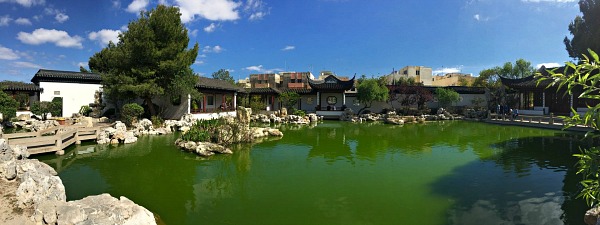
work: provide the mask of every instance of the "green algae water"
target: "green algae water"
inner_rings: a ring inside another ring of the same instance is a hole
[[[219,155],[206,159],[177,149],[173,144],[178,135],[142,137],[134,145],[104,146],[86,144],[68,149],[64,156],[47,155],[36,157],[54,167],[66,186],[68,200],[75,200],[90,195],[109,193],[114,196],[125,196],[155,213],[168,225],[197,224],[418,224],[422,225],[469,224],[582,224],[586,207],[583,200],[575,198],[580,178],[573,166],[577,161],[571,155],[586,145],[575,134],[558,131],[458,121],[396,126],[381,124],[361,124],[327,121],[314,126],[281,126],[284,138],[267,140],[260,143],[234,146],[234,155]]]

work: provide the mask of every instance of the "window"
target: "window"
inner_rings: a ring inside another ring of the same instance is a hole
[[[327,103],[330,105],[335,105],[337,102],[337,98],[334,96],[331,96],[327,97]]]
[[[207,96],[207,105],[212,105],[210,106],[214,105],[214,96]]]
[[[60,95],[60,91],[54,91],[54,95]]]
[[[420,75],[420,70],[416,70],[416,75]]]

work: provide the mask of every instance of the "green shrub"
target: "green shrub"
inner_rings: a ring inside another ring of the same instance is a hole
[[[137,122],[138,118],[144,113],[144,111],[143,107],[136,103],[129,103],[131,104],[126,104],[122,107],[121,118],[126,125],[130,126],[134,123]]]
[[[16,113],[18,106],[19,105],[17,101],[10,96],[5,93],[6,92],[0,91],[0,113],[2,113],[3,120],[8,122],[11,118],[16,117]]]
[[[253,112],[258,112],[266,109],[266,104],[262,100],[260,96],[253,96],[251,100],[249,105]]]
[[[152,116],[151,119],[152,123],[155,128],[162,127],[163,123],[164,123],[164,119],[159,116],[155,115],[156,116]]]
[[[294,116],[295,115],[303,117],[307,114],[306,113],[305,111],[293,108],[291,108],[291,112]]]
[[[221,123],[220,120],[214,119],[216,120],[197,120],[190,128],[190,130],[181,135],[181,139],[185,141],[203,142],[207,142],[214,141],[213,138],[217,131]]]
[[[62,116],[62,113],[63,101],[62,97],[56,97],[54,98],[53,98],[49,105],[49,111],[52,115],[54,117],[58,117]]]
[[[91,107],[87,105],[83,105],[83,107],[82,105],[79,111],[80,114],[84,116],[90,116],[88,115],[92,112],[92,108]]]

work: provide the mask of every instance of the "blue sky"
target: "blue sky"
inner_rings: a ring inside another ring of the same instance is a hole
[[[249,74],[285,71],[310,71],[317,75],[322,70],[329,70],[343,76],[362,75],[379,76],[408,65],[433,67],[434,73],[455,72],[478,74],[482,70],[521,58],[531,61],[533,65],[546,64],[562,64],[570,59],[561,40],[568,35],[568,25],[580,12],[575,0],[374,0],[128,0],[0,0],[0,80],[29,81],[39,68],[78,71],[81,64],[87,67],[88,58],[103,48],[109,40],[118,41],[117,34],[126,29],[127,23],[137,18],[140,10],[148,10],[161,3],[180,7],[182,18],[189,30],[190,46],[197,42],[201,48],[193,68],[196,73],[207,76],[222,68],[230,70],[235,79],[246,78]]]

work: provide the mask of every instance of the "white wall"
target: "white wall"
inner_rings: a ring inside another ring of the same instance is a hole
[[[92,84],[70,83],[42,82],[38,85],[44,90],[40,94],[40,101],[51,101],[55,97],[63,97],[63,115],[52,115],[54,116],[71,117],[73,113],[78,113],[82,105],[88,105],[94,102],[94,98],[95,92],[100,90],[101,86],[100,84]]]

